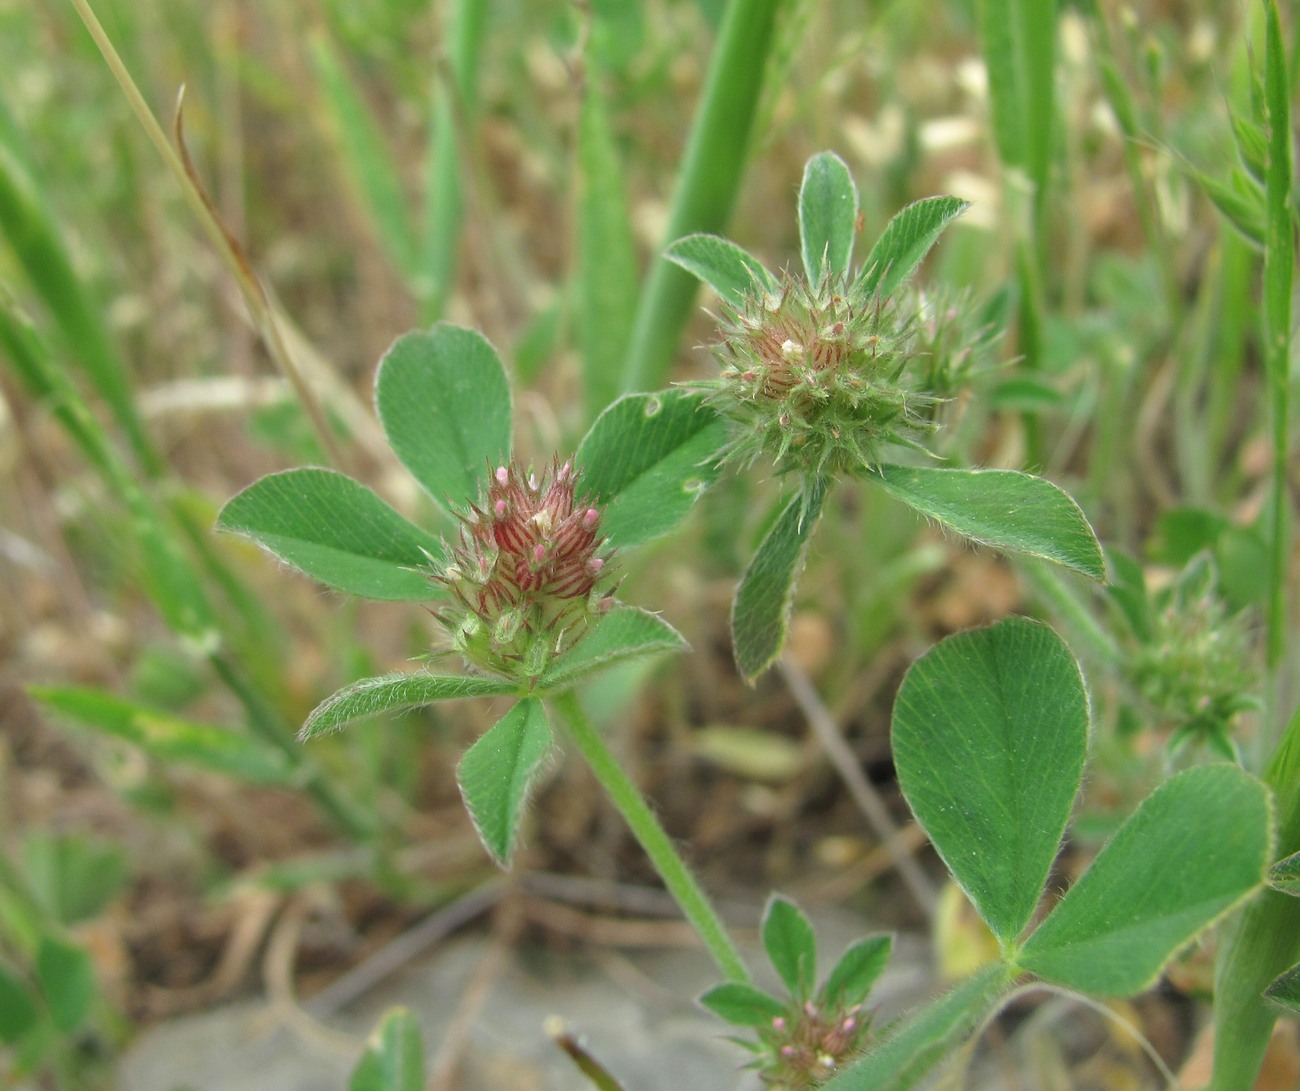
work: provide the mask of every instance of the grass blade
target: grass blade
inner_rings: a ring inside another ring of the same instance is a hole
[[[392,156],[381,135],[382,128],[352,81],[331,42],[322,32],[311,38],[310,55],[320,86],[328,122],[339,145],[344,166],[374,227],[380,242],[409,285],[416,277],[419,263],[416,238],[400,176]]]
[[[665,245],[685,235],[700,232],[719,233],[724,227],[738,191],[768,58],[773,44],[776,16],[782,0],[731,0],[721,26],[702,99],[697,109],[681,166],[666,233]],[[696,279],[660,256],[653,263],[639,302],[622,388],[629,392],[662,386],[667,379],[682,329],[688,318],[696,290]]]
[[[587,417],[592,419],[618,396],[623,362],[627,352],[637,300],[637,264],[628,203],[618,153],[595,71],[590,72],[581,108],[578,136],[577,193],[578,311]]]
[[[146,432],[135,408],[130,380],[104,320],[105,307],[93,297],[74,268],[55,215],[43,195],[39,180],[26,168],[25,157],[6,140],[0,147],[0,220],[4,225],[4,235],[32,287],[47,307],[69,361],[81,367],[127,437],[137,459],[152,476],[161,473],[162,463]],[[20,135],[15,123],[7,115],[0,127],[0,136]],[[0,101],[0,113],[8,114],[7,106]]]

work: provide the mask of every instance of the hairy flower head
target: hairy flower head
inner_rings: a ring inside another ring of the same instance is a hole
[[[844,1008],[837,1005],[824,1011],[810,1001],[771,1021],[770,1026],[760,1030],[760,1058],[754,1063],[764,1084],[782,1091],[809,1091],[827,1082],[851,1060],[863,1051],[871,1038],[872,1016],[858,1004]]]
[[[486,495],[460,513],[459,543],[448,551],[448,560],[433,578],[450,592],[453,601],[436,614],[451,636],[455,647],[473,666],[519,680],[537,678],[551,661],[577,643],[612,602],[610,556],[599,533],[600,510],[577,495],[578,470],[556,459],[543,474],[523,470],[516,461],[492,470]]]
[[[936,400],[929,392],[911,388],[903,377],[911,358],[912,326],[893,299],[855,297],[840,277],[828,276],[817,286],[787,275],[777,292],[757,290],[723,315],[714,353],[723,371],[718,379],[694,384],[709,391],[711,404],[739,425],[724,458],[750,463],[762,455],[773,458],[780,472],[797,471],[810,478],[874,467],[884,446],[891,444],[918,446],[918,438],[932,428],[930,410]]]

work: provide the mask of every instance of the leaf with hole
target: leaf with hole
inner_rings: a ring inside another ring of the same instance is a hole
[[[683,520],[701,494],[716,480],[719,473],[714,457],[726,440],[727,425],[697,394],[676,389],[657,393],[627,395],[609,406],[595,422],[575,454],[575,464],[581,473],[579,491],[602,510],[600,530],[617,547],[636,545],[663,535]]]

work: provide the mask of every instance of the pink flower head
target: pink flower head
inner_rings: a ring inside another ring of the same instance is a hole
[[[510,676],[535,676],[554,655],[572,646],[589,629],[593,616],[606,610],[612,599],[596,585],[609,582],[609,555],[599,534],[601,511],[576,492],[579,475],[571,463],[555,459],[543,474],[523,470],[516,462],[496,468],[490,477],[487,495],[461,515],[460,541],[435,579],[449,589],[459,609],[438,615],[456,639],[459,650],[475,665]]]

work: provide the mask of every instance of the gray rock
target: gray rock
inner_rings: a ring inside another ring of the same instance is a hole
[[[729,1028],[696,1006],[693,999],[719,978],[703,951],[660,950],[586,956],[525,948],[511,953],[470,1031],[460,1066],[459,1091],[589,1091],[590,1086],[543,1030],[547,1017],[559,1015],[571,1033],[631,1091],[751,1091],[759,1085],[753,1074],[740,1070],[748,1055],[724,1039]],[[398,1004],[409,1008],[421,1022],[431,1064],[488,945],[482,938],[465,938],[442,944],[431,957],[405,968],[329,1019],[329,1030],[310,1031],[303,1016],[287,1019],[264,1001],[245,1001],[155,1027],[135,1042],[120,1066],[120,1085],[133,1091],[342,1091],[366,1037],[386,1010]],[[925,988],[924,958],[918,943],[903,943],[876,994],[891,1015]],[[817,923],[825,964],[852,938],[866,930],[838,915]]]

